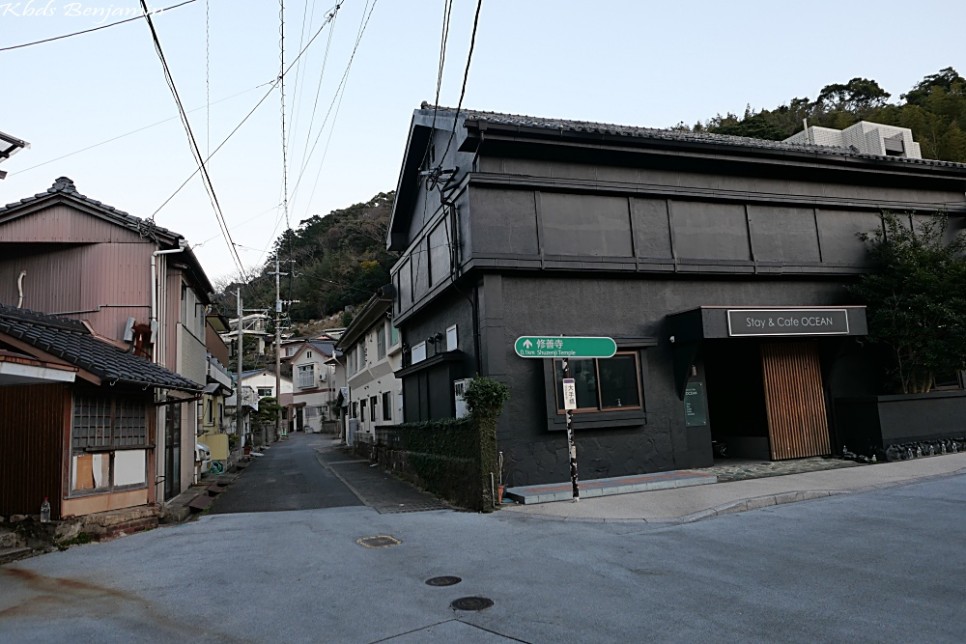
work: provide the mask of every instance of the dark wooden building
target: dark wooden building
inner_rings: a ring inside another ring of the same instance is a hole
[[[866,250],[858,235],[880,227],[882,212],[909,213],[910,219],[942,209],[954,215],[966,214],[966,165],[860,154],[848,149],[470,111],[425,106],[414,113],[399,180],[387,245],[403,254],[391,273],[397,296],[393,317],[404,341],[403,393],[407,422],[454,415],[454,381],[481,373],[508,383],[512,396],[500,421],[499,437],[511,486],[567,480],[569,470],[558,361],[518,358],[513,345],[519,336],[609,336],[619,348],[613,359],[573,361],[578,409],[573,418],[583,479],[711,465],[713,440],[728,444],[733,454],[780,459],[832,453],[838,443],[832,402],[838,397],[876,393],[879,375],[857,340],[866,334],[865,314],[844,287],[866,268]]]

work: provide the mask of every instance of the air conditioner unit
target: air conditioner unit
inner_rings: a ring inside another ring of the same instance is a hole
[[[466,378],[462,379],[454,380],[455,418],[462,418],[469,415],[469,411],[464,397],[466,389],[472,381],[472,378]]]

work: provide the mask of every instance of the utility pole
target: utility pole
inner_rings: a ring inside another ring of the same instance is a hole
[[[274,273],[275,279],[276,298],[275,311],[275,388],[277,408],[276,414],[275,433],[276,441],[283,435],[281,429],[281,417],[282,413],[280,383],[281,385],[280,372],[280,363],[281,317],[282,301],[280,298],[280,276],[288,273],[280,273],[279,268],[279,261],[276,256]]]
[[[236,326],[237,338],[237,371],[235,396],[236,404],[235,414],[236,430],[239,436],[239,446],[245,448],[244,416],[243,412],[242,395],[243,351],[243,337],[242,320],[243,310],[240,286],[236,290],[236,302],[237,322]]]

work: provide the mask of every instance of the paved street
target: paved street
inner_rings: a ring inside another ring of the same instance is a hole
[[[362,501],[329,469],[321,466],[317,457],[318,451],[331,443],[330,439],[314,434],[292,433],[287,440],[274,443],[259,457],[253,457],[250,465],[231,487],[219,496],[209,513],[215,514],[250,512],[268,512],[288,510],[301,510],[362,505]]]
[[[0,568],[0,642],[78,641],[164,642],[179,639],[203,642],[618,642],[641,641],[682,642],[962,642],[966,631],[966,606],[962,592],[966,579],[966,476],[956,474],[919,483],[778,506],[679,525],[573,522],[508,512],[486,515],[449,511],[386,513],[360,506],[265,513],[213,514],[194,522],[26,560]],[[454,599],[475,596],[492,599],[494,606],[478,612],[452,609]],[[445,574],[462,578],[456,586],[432,587],[425,580]],[[359,539],[381,536],[387,538],[360,545]]]

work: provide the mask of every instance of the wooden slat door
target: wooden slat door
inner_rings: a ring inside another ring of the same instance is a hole
[[[819,357],[815,343],[799,342],[766,342],[761,345],[762,363],[771,457],[774,461],[831,454],[829,433]]]

